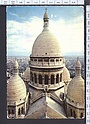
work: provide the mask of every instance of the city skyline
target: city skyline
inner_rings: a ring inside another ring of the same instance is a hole
[[[8,5],[7,10],[7,56],[30,56],[33,44],[38,35],[42,32],[43,28],[43,14],[45,10],[46,7],[48,12],[49,18],[49,27],[50,29],[54,34],[60,42],[61,50],[64,56],[65,55],[84,55],[84,8],[81,6],[30,6],[32,7],[28,6],[15,6],[9,7]],[[36,30],[37,29],[39,30]]]

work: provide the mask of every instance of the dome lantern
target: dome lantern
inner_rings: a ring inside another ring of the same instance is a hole
[[[76,76],[81,76],[81,64],[78,57],[77,56],[76,67],[75,65]]]
[[[18,74],[18,63],[16,59],[14,62],[14,64],[13,68],[14,74]]]
[[[46,7],[43,19],[44,21],[44,30],[46,26],[47,28],[49,25],[49,19],[47,11],[47,9]]]

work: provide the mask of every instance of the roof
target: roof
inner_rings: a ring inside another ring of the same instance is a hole
[[[47,96],[44,96],[38,100],[31,105],[29,109],[28,114],[27,113],[26,118],[43,118],[45,114],[46,115],[47,115],[48,118],[67,118],[64,116],[66,116],[63,107],[62,109],[62,105],[61,107],[60,104],[56,102]]]

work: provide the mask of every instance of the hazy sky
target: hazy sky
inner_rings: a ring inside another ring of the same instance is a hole
[[[74,53],[75,54],[80,54],[80,55],[84,53],[84,10],[83,6],[8,6],[7,9],[7,55],[10,56],[29,56],[31,53],[33,44],[38,35],[42,32],[43,26],[43,17],[45,10],[46,7],[48,12],[49,18],[49,27],[50,29],[54,34],[57,38],[59,40],[62,51],[63,54],[65,55]]]

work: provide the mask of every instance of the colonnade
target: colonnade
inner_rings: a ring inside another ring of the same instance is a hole
[[[41,84],[45,85],[52,84],[59,84],[57,83],[62,82],[62,73],[52,74],[51,75],[43,74],[44,75],[30,72],[30,78],[31,82],[33,82],[35,84]]]

